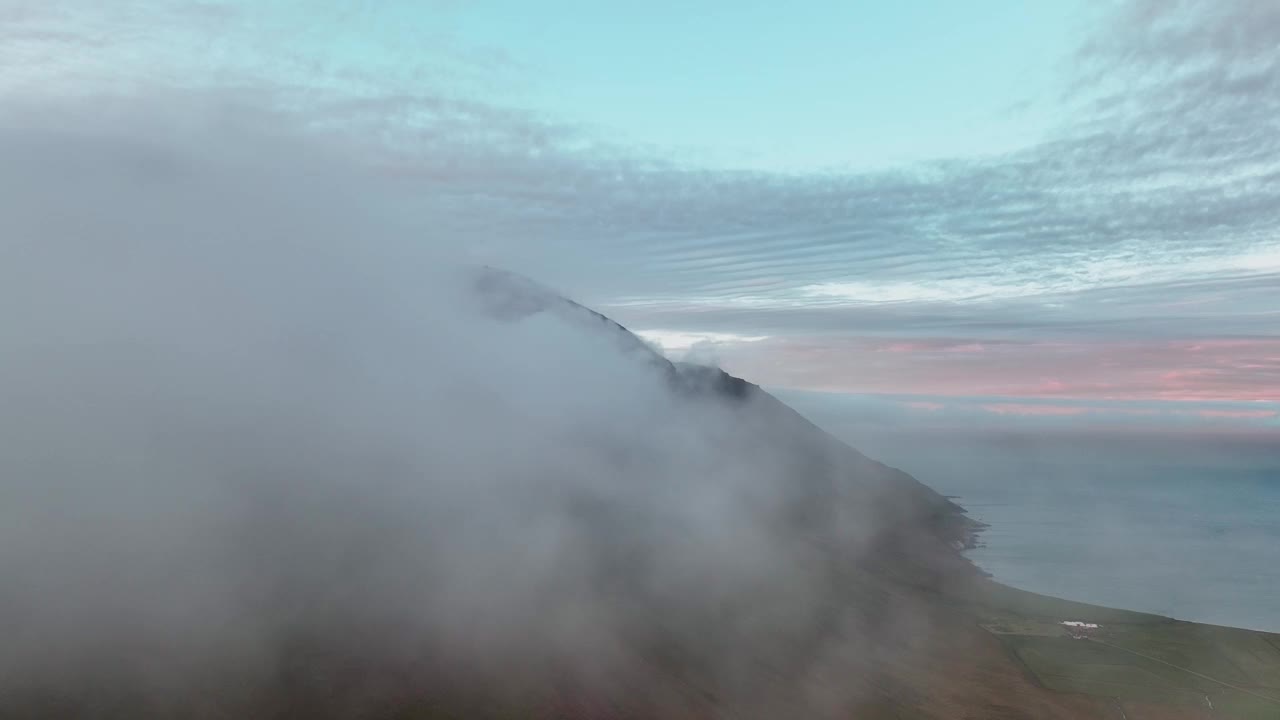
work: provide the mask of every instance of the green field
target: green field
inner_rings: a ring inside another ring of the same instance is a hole
[[[1052,690],[1116,699],[1123,708],[1125,702],[1202,707],[1205,717],[1241,720],[1277,720],[1280,716],[1280,635],[1178,621],[1158,616],[1093,606],[1020,591],[987,581],[961,594],[962,601],[976,610],[982,627],[992,633],[1041,685]],[[1087,631],[1085,639],[1073,638],[1061,621],[1068,620],[1095,623],[1101,627]]]

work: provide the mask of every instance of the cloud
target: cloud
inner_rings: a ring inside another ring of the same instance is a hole
[[[940,442],[1007,435],[1030,439],[1081,436],[1109,438],[1122,445],[1139,437],[1188,434],[1257,439],[1265,445],[1280,419],[1280,403],[1267,401],[1149,400],[1125,400],[1017,397],[1013,396],[850,393],[845,391],[812,391],[772,388],[771,392],[841,438],[875,455],[884,443],[896,446],[928,439]],[[926,475],[941,483],[947,482],[947,470],[935,469]],[[1151,456],[1130,449],[1130,462],[1150,462]],[[950,463],[956,472],[968,472],[967,465],[957,460]]]
[[[715,410],[681,425],[643,363],[551,316],[503,328],[469,314],[448,268],[469,260],[494,261],[545,279],[658,339],[711,339],[718,361],[753,380],[793,388],[893,394],[853,400],[856,424],[963,423],[980,416],[1065,423],[1083,414],[1103,426],[1161,419],[1231,429],[1275,426],[1280,212],[1276,99],[1265,42],[1275,26],[1240,3],[1178,7],[1208,12],[1210,42],[1173,28],[1154,4],[1133,4],[1135,18],[1087,50],[1128,93],[1109,87],[1045,144],[1007,156],[920,164],[893,172],[800,175],[710,171],[450,86],[450,72],[491,84],[502,58],[443,45],[429,60],[401,68],[404,47],[360,69],[317,64],[310,48],[279,54],[280,40],[305,35],[266,14],[259,33],[234,4],[66,3],[0,4],[0,156],[0,307],[4,308],[3,458],[4,606],[25,619],[0,656],[0,676],[40,684],[75,660],[133,651],[113,672],[165,690],[196,663],[248,692],[319,641],[337,649],[334,668],[379,648],[402,648],[404,620],[423,615],[455,665],[542,648],[582,673],[628,664],[617,639],[629,623],[601,613],[600,592],[655,599],[655,608],[685,610],[679,599],[707,599],[689,614],[659,612],[685,627],[744,598],[765,602],[764,627],[786,634],[812,620],[805,549],[777,546],[745,508],[777,507],[767,477],[794,476]],[[605,570],[622,555],[650,569],[638,587],[618,587]],[[599,500],[648,513],[635,534],[600,509]],[[675,552],[649,526],[693,537],[706,554]],[[529,473],[555,481],[554,501],[522,484]],[[593,439],[587,454],[553,452],[567,437]],[[1232,26],[1251,22],[1237,50]]]
[[[1077,399],[1266,402],[1280,401],[1280,340],[1269,338],[1240,338],[1228,340],[1100,339],[1086,336],[1067,339],[985,342],[967,338],[853,336],[833,334],[773,336],[748,345],[726,344],[720,348],[719,360],[726,369],[746,377],[767,377],[773,387],[857,393],[923,394],[943,397],[986,396]]]
[[[243,117],[245,107],[312,134],[329,152],[350,159],[382,215],[403,231],[454,246],[459,256],[510,267],[546,280],[641,332],[717,339],[713,358],[770,385],[861,388],[882,381],[881,391],[954,392],[963,385],[925,353],[902,353],[902,369],[856,369],[848,337],[882,337],[898,348],[957,334],[984,362],[956,364],[974,379],[974,392],[1042,393],[1042,377],[1056,377],[1076,394],[1198,398],[1271,397],[1275,391],[1266,357],[1225,358],[1191,388],[1159,374],[1194,369],[1178,357],[1155,361],[1130,340],[1158,350],[1201,338],[1274,338],[1280,311],[1280,139],[1280,96],[1265,71],[1276,61],[1274,12],[1260,3],[1123,3],[1099,22],[1080,50],[1078,89],[1063,102],[1061,127],[1037,146],[1003,156],[937,161],[873,173],[780,174],[705,170],[657,149],[625,146],[563,118],[548,118],[499,101],[490,89],[511,67],[446,35],[407,71],[377,75],[391,57],[373,54],[368,67],[286,62],[269,50],[288,28],[272,12],[233,2],[188,12],[139,2],[126,12],[95,10],[86,2],[12,7],[8,47],[28,54],[22,70],[0,73],[7,109],[37,126],[61,111],[51,97],[94,97],[96,113],[140,103],[166,117]],[[320,13],[309,26],[319,38],[353,38],[361,22],[382,33],[395,18]],[[184,51],[202,40],[222,49],[218,61]],[[153,72],[170,60],[183,70],[182,84]],[[389,34],[389,48],[397,45],[419,20]],[[739,348],[731,337],[771,338]],[[119,71],[128,81],[101,77],[107,66]],[[320,52],[302,43],[299,58]],[[1025,350],[996,350],[1007,341]],[[82,52],[61,52],[74,41]]]
[[[1168,165],[1180,152],[1199,162],[1191,147],[1163,141],[1170,128],[1117,120],[1066,128],[1061,139],[1019,154],[970,162],[943,162],[892,172],[859,175],[775,176],[763,173],[702,172],[661,157],[611,146],[569,126],[556,126],[482,100],[466,99],[438,84],[411,94],[388,79],[386,86],[356,91],[345,87],[312,88],[303,115],[319,125],[391,139],[391,147],[371,147],[409,182],[418,181],[423,192],[447,192],[457,200],[452,214],[441,214],[453,231],[481,244],[504,230],[546,231],[529,240],[572,252],[581,267],[555,269],[529,256],[516,258],[531,271],[548,270],[595,301],[652,301],[659,277],[666,291],[699,306],[755,297],[764,306],[901,302],[921,307],[950,302],[1033,300],[1109,287],[1151,287],[1199,277],[1229,277],[1278,271],[1275,240],[1254,236],[1256,226],[1274,227],[1276,218],[1265,171],[1224,176],[1198,163],[1192,176],[1177,175]],[[1275,148],[1258,147],[1236,158],[1232,171],[1254,166]],[[261,87],[291,87],[294,80],[258,66]]]
[[[1087,408],[1072,406],[1029,404],[1000,403],[983,405],[982,409],[998,415],[1015,415],[1020,416],[1029,415],[1072,416],[1085,414],[1089,411]]]
[[[875,489],[814,509],[812,491],[870,471],[866,459],[844,454],[768,398],[671,391],[671,375],[645,347],[586,313],[518,284],[514,313],[464,266],[467,248],[418,227],[421,199],[293,116],[244,108],[226,97],[161,93],[125,104],[59,102],[57,116],[28,105],[0,120],[0,356],[0,617],[11,630],[0,648],[0,715],[191,715],[347,717],[426,707],[522,712],[554,705],[558,693],[635,703],[634,687],[645,687],[644,706],[663,716],[688,710],[690,682],[717,689],[717,707],[749,708],[776,686],[756,679],[776,666],[856,678],[822,698],[840,706],[857,698],[893,654],[928,635],[929,620],[885,611],[865,630],[855,613],[830,613],[837,574],[879,533],[896,528]],[[842,561],[828,564],[811,538],[829,524]],[[672,659],[697,677],[671,676]]]
[[[684,350],[697,343],[706,341],[718,342],[748,343],[768,339],[764,336],[742,336],[729,333],[695,333],[670,332],[659,330],[649,330],[638,333],[641,337],[654,343],[664,350]]]

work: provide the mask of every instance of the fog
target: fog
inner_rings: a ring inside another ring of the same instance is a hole
[[[830,456],[799,457],[785,440],[803,431],[774,407],[687,384],[673,391],[672,367],[611,325],[510,278],[514,288],[478,289],[479,272],[460,249],[397,213],[413,206],[403,189],[272,118],[104,104],[11,112],[0,133],[0,528],[0,714],[124,716],[378,716],[419,701],[499,712],[515,703],[552,703],[547,687],[607,697],[630,693],[667,710],[692,702],[653,679],[673,666],[706,682],[717,701],[733,703],[760,692],[760,658],[794,654],[789,665],[801,676],[829,661],[846,607],[832,601],[833,572],[813,541],[838,542],[850,562],[879,527],[856,503],[809,518],[796,488],[797,468],[823,468],[805,482],[825,486],[843,472]],[[905,618],[881,618],[883,633],[927,637]]]

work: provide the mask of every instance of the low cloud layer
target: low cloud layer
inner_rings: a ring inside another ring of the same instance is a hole
[[[70,97],[206,109],[228,103],[273,108],[373,170],[360,185],[382,198],[382,221],[454,244],[459,252],[546,279],[641,331],[774,338],[777,346],[795,334],[837,352],[851,334],[922,340],[946,334],[988,343],[1009,339],[1047,349],[1097,344],[1084,354],[1109,354],[1113,342],[1152,337],[1151,348],[1209,340],[1274,338],[1280,249],[1276,242],[1280,99],[1275,13],[1262,2],[1125,2],[1099,14],[1072,58],[1069,82],[1054,110],[1062,120],[1042,142],[1003,156],[924,162],[895,171],[782,174],[701,169],[661,148],[636,148],[611,140],[607,128],[579,128],[573,119],[524,109],[508,85],[530,72],[499,48],[470,48],[454,30],[459,9],[445,3],[410,18],[398,10],[310,16],[305,34],[291,33],[287,6],[208,3],[183,7],[139,1],[111,10],[70,1],[6,5],[6,69],[0,81],[10,108]],[[804,387],[849,386],[865,370],[849,355],[845,367]],[[769,345],[754,343],[761,383],[792,383],[770,369]],[[1264,388],[1275,363],[1267,359],[1252,382]],[[1063,367],[1076,356],[1069,351],[1046,361]]]
[[[775,661],[794,669],[793,694],[837,652],[870,663],[876,633],[843,619],[854,607],[831,603],[835,571],[821,547],[839,546],[844,567],[893,520],[870,489],[848,506],[818,500],[838,482],[870,479],[813,441],[815,430],[769,401],[698,389],[697,374],[674,390],[671,366],[622,330],[537,288],[484,283],[430,236],[400,231],[361,165],[308,142],[306,132],[258,116],[169,113],[101,106],[94,124],[82,105],[0,127],[3,240],[0,244],[0,349],[5,369],[0,382],[0,617],[10,630],[0,654],[0,715],[354,717],[429,706],[554,712],[558,697],[626,698],[663,714],[704,700],[680,695],[703,681],[729,706],[751,707],[762,668]],[[900,649],[928,636],[927,620],[858,608],[858,619],[874,618]],[[836,708],[867,689],[861,686],[813,690]],[[769,692],[773,701],[794,705],[818,699]]]

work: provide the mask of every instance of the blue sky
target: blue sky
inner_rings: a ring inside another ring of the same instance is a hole
[[[207,2],[131,1],[110,5],[79,0],[24,4],[9,0],[11,58],[42,46],[47,65],[68,65],[50,56],[68,49],[46,41],[78,35],[106,54],[89,62],[120,73],[187,83],[267,82],[296,84],[350,93],[433,92],[509,106],[623,144],[702,167],[792,172],[881,169],[921,160],[1000,153],[1032,145],[1049,132],[1066,57],[1088,17],[1087,7],[1074,0],[1030,4],[1001,0],[961,4],[929,0],[894,3],[805,3],[795,7],[763,2],[648,3],[614,4],[583,2],[383,2],[342,4],[287,0]],[[32,68],[45,83],[47,68]]]
[[[1078,2],[1024,3],[1000,0],[971,3],[912,0],[894,3],[659,2],[622,4],[575,2],[481,2],[457,12],[453,24],[460,36],[477,45],[503,49],[519,62],[528,82],[519,100],[549,115],[569,118],[634,143],[687,152],[710,165],[791,171],[883,167],[922,159],[1003,152],[1033,143],[1047,131],[1050,118],[1033,104],[1044,101],[1062,55],[1071,50],[1073,27],[1083,21]]]
[[[921,424],[1132,427],[1221,432],[1276,432],[1280,401],[1280,4],[1232,1],[794,3],[650,3],[400,2],[0,0],[0,101],[28,112],[6,126],[11,134],[57,121],[128,145],[148,142],[155,126],[199,144],[225,129],[304,136],[348,160],[371,209],[369,235],[447,247],[463,257],[523,271],[615,317],[672,355],[710,361],[773,389],[860,398]]]

